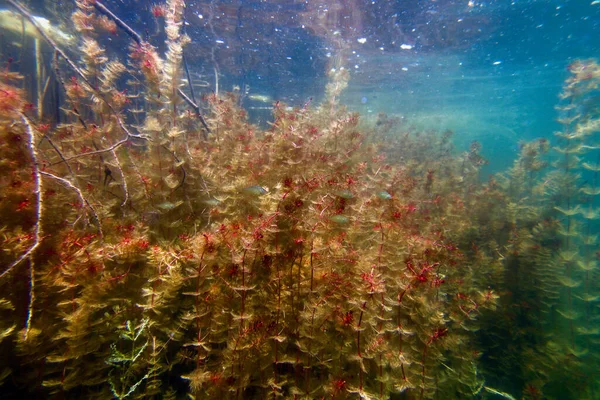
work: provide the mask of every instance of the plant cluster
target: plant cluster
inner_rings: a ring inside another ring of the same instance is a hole
[[[496,376],[499,382],[494,385],[510,388],[511,392],[521,393],[524,399],[593,399],[598,397],[598,382],[595,374],[599,367],[598,350],[598,267],[598,195],[597,180],[599,155],[597,138],[598,110],[595,105],[600,77],[600,70],[595,60],[578,60],[569,65],[569,75],[564,84],[559,106],[561,130],[557,132],[553,158],[549,159],[550,143],[546,138],[522,144],[520,155],[508,172],[494,181],[494,194],[499,212],[491,215],[493,219],[504,226],[502,235],[507,246],[504,255],[505,270],[498,309],[504,309],[502,317],[491,323],[482,338],[489,360],[483,360],[489,368],[487,376]]]
[[[348,79],[347,70],[335,68],[322,106],[291,108],[276,102],[270,129],[250,125],[234,95],[205,97],[205,111],[184,93],[184,49],[190,38],[182,34],[184,1],[168,0],[157,17],[164,19],[167,50],[164,56],[119,20],[101,2],[81,0],[72,19],[80,37],[79,62],[72,61],[54,42],[54,66],[66,100],[60,125],[38,122],[19,87],[19,76],[8,69],[0,74],[0,203],[2,252],[0,256],[0,331],[0,380],[8,392],[91,398],[335,398],[464,398],[498,392],[487,385],[481,370],[482,345],[475,340],[482,322],[491,326],[498,342],[512,335],[496,316],[497,293],[524,283],[511,281],[508,271],[515,268],[546,285],[519,290],[518,296],[535,298],[536,306],[550,314],[557,304],[568,304],[560,315],[573,316],[572,298],[587,299],[589,318],[595,316],[593,274],[575,276],[575,266],[593,266],[595,254],[557,235],[571,232],[582,207],[557,204],[545,212],[566,214],[563,223],[543,214],[545,192],[539,185],[547,141],[524,145],[522,157],[506,179],[480,184],[479,171],[484,162],[478,142],[457,156],[450,143],[451,133],[417,132],[382,114],[374,127],[361,126],[359,115],[346,111],[337,100]],[[97,26],[124,29],[132,39],[127,60],[120,60],[99,42]],[[575,363],[594,334],[574,323],[563,326],[573,337],[569,350]],[[500,303],[512,304],[518,299],[504,296]],[[557,185],[557,196],[570,189]],[[544,340],[540,347],[563,342]],[[28,11],[10,0],[24,16]]]

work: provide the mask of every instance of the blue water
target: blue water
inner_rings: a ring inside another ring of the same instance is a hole
[[[336,50],[331,38],[342,37],[348,44],[346,66],[352,73],[350,86],[344,93],[343,102],[366,117],[381,112],[399,115],[418,127],[454,130],[458,147],[464,147],[474,139],[483,143],[483,153],[491,159],[487,172],[502,170],[512,162],[520,141],[542,136],[551,137],[556,128],[554,109],[562,83],[567,74],[566,67],[573,59],[592,57],[600,53],[600,6],[591,0],[551,1],[385,1],[305,2],[289,1],[190,1],[186,12],[187,24],[186,30],[193,40],[186,54],[192,70],[198,80],[205,83],[204,91],[216,90],[215,73],[219,75],[219,90],[227,91],[238,88],[254,122],[264,123],[271,118],[268,108],[276,99],[298,107],[312,98],[318,100],[323,96],[327,69]],[[123,2],[114,0],[111,5],[133,27],[160,41],[161,36],[145,2]],[[269,101],[252,100],[252,94]]]
[[[490,163],[484,167],[482,177],[507,170],[513,163],[523,143],[543,136],[555,144],[554,133],[562,129],[557,121],[559,97],[569,73],[567,67],[577,59],[600,58],[600,0],[494,0],[414,0],[410,1],[342,0],[203,1],[189,0],[185,14],[185,31],[192,41],[184,50],[198,102],[211,93],[236,92],[251,121],[264,128],[272,119],[273,103],[280,102],[299,107],[324,100],[329,70],[342,67],[351,71],[348,87],[341,94],[340,103],[357,112],[364,123],[374,123],[384,113],[420,130],[452,131],[455,148],[465,152],[475,140],[482,145],[482,154]],[[543,399],[536,395],[537,388],[550,381],[545,390],[554,399],[568,398],[568,385],[574,386],[591,377],[573,373],[565,384],[561,375],[576,371],[575,349],[568,349],[554,359],[556,377],[501,375],[510,368],[494,357],[506,349],[495,349],[494,333],[482,332],[476,337],[490,352],[482,356],[482,368],[487,370],[486,385],[502,389],[506,394],[479,391],[472,397],[491,399],[509,398],[508,392],[530,399]],[[164,55],[166,36],[160,20],[152,15],[153,1],[105,0],[106,5]],[[547,344],[548,359],[553,357],[552,340],[545,337],[523,337],[537,331],[514,315],[527,313],[527,299],[538,297],[524,293],[502,293],[510,306],[495,316],[505,324],[501,328],[516,326],[523,331],[503,333],[503,345],[509,344],[513,334],[527,344]],[[68,31],[74,6],[71,2],[35,0],[29,5],[35,13],[47,16],[56,25]],[[97,38],[110,54],[126,61],[130,38],[120,31]],[[528,264],[514,266],[503,258],[508,287],[519,287],[518,275],[511,276],[512,269]],[[512,227],[513,221],[506,221],[497,234],[507,243],[507,236],[522,234]],[[3,57],[11,59],[26,51],[2,42]],[[586,244],[586,259],[596,263],[600,258],[593,240]],[[548,226],[563,217],[549,214],[557,210],[551,205],[547,214],[535,221]],[[558,254],[559,238],[540,238],[539,243]],[[510,360],[519,360],[526,366],[528,349],[518,348]],[[597,317],[595,300],[586,301],[584,315]],[[246,187],[256,193],[245,193],[258,197],[268,193],[262,186]],[[581,199],[572,196],[592,213],[594,200]],[[585,172],[579,186],[588,185],[596,174]],[[597,348],[597,333],[584,332],[585,338]],[[591,383],[587,399],[600,399]],[[507,245],[495,251],[510,260]],[[546,198],[561,205],[560,193]],[[598,273],[586,274],[585,281],[595,281]],[[557,323],[557,331],[567,330],[565,321]],[[586,233],[592,234],[598,227],[590,224]],[[522,230],[535,232],[534,227],[526,226]],[[77,48],[65,49],[73,56]],[[571,292],[569,288],[569,308],[571,312]]]
[[[569,63],[575,59],[593,57],[600,53],[600,4],[593,4],[593,0],[543,1],[470,1],[466,0],[414,1],[277,1],[188,1],[186,13],[186,32],[193,40],[186,50],[186,56],[199,91],[216,91],[215,72],[219,77],[219,91],[228,91],[239,88],[252,118],[259,123],[269,119],[271,101],[280,100],[292,105],[301,105],[311,98],[318,100],[323,96],[327,70],[336,51],[332,38],[340,37],[348,44],[346,66],[352,73],[350,85],[342,101],[366,116],[380,112],[400,115],[419,126],[454,130],[459,146],[479,139],[486,149],[500,149],[506,160],[493,160],[496,170],[505,167],[514,154],[519,140],[551,135],[556,128],[554,107]],[[114,0],[106,3],[125,21],[159,46],[165,38],[151,12],[152,2]],[[69,7],[69,2],[44,2],[38,0],[40,11],[44,6],[55,11],[54,18],[64,18]],[[110,40],[128,43],[121,32]],[[268,98],[268,102],[251,100],[250,95]]]

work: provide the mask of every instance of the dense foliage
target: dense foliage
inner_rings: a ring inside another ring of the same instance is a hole
[[[95,2],[82,1],[72,19],[80,34],[80,64],[62,54],[53,61],[66,100],[60,125],[40,122],[19,87],[20,75],[3,69],[0,81],[0,234],[1,379],[7,392],[76,398],[185,398],[424,398],[461,399],[477,396],[511,396],[490,387],[496,386],[529,398],[542,398],[542,390],[570,383],[556,398],[594,398],[597,334],[597,258],[593,226],[578,221],[595,219],[596,165],[578,160],[593,133],[594,109],[585,106],[600,79],[597,66],[589,60],[573,67],[565,88],[566,116],[562,157],[553,168],[543,161],[550,144],[544,139],[524,145],[513,169],[483,185],[478,172],[485,161],[476,142],[462,155],[452,149],[450,133],[419,132],[382,114],[372,128],[360,123],[359,115],[347,112],[337,101],[349,78],[344,68],[332,68],[325,101],[318,107],[289,108],[276,102],[272,125],[266,130],[250,124],[235,95],[205,97],[206,114],[184,93],[182,51],[189,38],[181,34],[183,1],[172,0],[163,8],[168,49],[163,59],[149,42],[133,39],[126,66],[97,41],[99,27],[113,26]],[[584,167],[593,172],[593,184],[580,187],[573,170]]]

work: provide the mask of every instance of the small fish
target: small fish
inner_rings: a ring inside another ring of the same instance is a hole
[[[354,196],[352,192],[346,189],[344,190],[342,190],[336,193],[335,192],[336,196],[346,199],[352,199]]]
[[[241,192],[246,194],[248,195],[257,196],[261,196],[269,192],[268,191],[268,190],[258,185],[254,185],[242,189]]]
[[[382,191],[381,191],[376,194],[378,198],[382,199],[383,200],[388,200],[392,199],[392,195],[388,192],[384,190]]]
[[[211,207],[215,207],[222,203],[222,202],[215,198],[211,198],[204,200],[203,203]]]
[[[248,96],[248,99],[254,101],[265,103],[269,103],[273,102],[273,98],[267,95],[257,94],[252,94]]]
[[[175,203],[169,202],[167,201],[157,205],[157,207],[166,211],[172,210],[178,207],[182,204],[183,204],[183,201],[179,201]]]
[[[341,215],[337,214],[339,215],[334,215],[329,217],[329,220],[333,222],[342,225],[340,224],[345,224],[349,223],[349,218],[345,216]]]

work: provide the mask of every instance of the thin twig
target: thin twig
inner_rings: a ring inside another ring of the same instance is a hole
[[[83,157],[88,156],[105,153],[114,151],[116,149],[129,141],[129,138],[125,138],[115,143],[107,148],[97,150],[78,154],[69,157],[65,157],[64,161],[70,161],[74,159],[78,159]]]
[[[4,277],[18,265],[26,259],[30,260],[29,304],[28,306],[26,323],[24,335],[26,341],[31,328],[31,323],[33,312],[33,305],[35,298],[34,290],[35,284],[35,269],[33,260],[31,256],[40,245],[42,238],[42,233],[41,222],[43,211],[42,181],[38,161],[37,152],[35,146],[35,137],[32,125],[24,114],[20,114],[22,120],[25,125],[28,138],[27,146],[29,150],[32,163],[34,187],[34,193],[37,197],[36,216],[34,243],[24,254],[15,261],[5,270],[0,275],[0,279]]]
[[[133,39],[138,45],[142,45],[143,41],[140,35],[119,18],[100,2],[97,0],[92,2],[94,8],[104,15],[111,19]]]
[[[179,165],[180,168],[182,172],[182,178],[180,182],[177,187],[176,187],[172,190],[174,191],[183,186],[185,182],[187,174],[185,169],[183,166],[183,164],[177,156],[175,152],[175,151],[170,150],[166,145],[163,145],[163,148],[170,152],[171,154]]]
[[[63,185],[76,192],[82,204],[85,204],[90,210],[92,214],[94,219],[98,225],[98,230],[99,236],[102,241],[103,237],[103,233],[101,223],[98,215],[95,209],[85,197],[79,188],[74,185],[73,183],[66,179],[44,171],[40,171],[41,175],[54,179],[61,183]]]
[[[51,146],[66,165],[69,172],[72,176],[76,176],[75,175],[69,163],[67,162],[62,153],[47,134],[46,134],[41,138],[42,142],[45,138]]]
[[[7,275],[13,268],[29,257],[37,248],[40,244],[42,234],[41,230],[42,204],[41,179],[40,170],[39,172],[37,157],[37,152],[34,145],[35,140],[32,126],[28,119],[21,113],[21,117],[25,125],[28,136],[28,146],[32,160],[32,164],[34,183],[34,192],[37,198],[35,233],[34,244],[20,257],[15,261],[5,270],[0,275],[0,279]]]
[[[68,97],[65,83],[59,68],[58,63],[58,52],[59,51],[55,50],[53,60],[53,66],[58,81],[62,86],[65,93]],[[86,131],[88,129],[87,125],[82,118],[80,113],[75,104],[72,104],[72,111],[76,114],[79,121]]]
[[[132,133],[124,124],[119,115],[105,97],[95,87],[88,79],[83,72],[66,54],[46,33],[38,24],[30,12],[24,8],[21,4],[14,0],[7,0],[9,4],[16,8],[36,29],[40,34],[50,45],[67,63],[73,70],[87,85],[105,104],[111,111],[115,117],[120,128],[125,132],[127,136],[126,140],[134,138],[146,140],[150,139],[145,135]]]
[[[113,13],[105,6],[97,0],[94,3],[94,7],[100,12],[111,19],[133,39],[137,44],[141,46],[147,43],[130,27]],[[199,106],[180,89],[178,89],[178,93],[196,112],[197,116],[206,130],[210,133],[210,130],[204,118],[200,112]],[[12,4],[14,0],[8,0]],[[187,71],[187,64],[184,65]],[[194,95],[193,88],[192,90],[192,95]],[[189,80],[189,71],[188,73],[188,82]]]
[[[126,137],[106,149],[102,149],[82,154],[68,158],[62,160],[67,161],[84,156],[96,154],[101,154],[105,152],[112,152],[118,164],[119,162],[114,150],[123,144],[134,138],[146,140],[150,140],[147,135],[137,134],[132,133],[124,124],[120,116],[104,96],[88,79],[83,72],[49,36],[41,28],[28,10],[15,0],[8,0],[9,4],[16,8],[36,29],[40,34],[50,45],[67,63],[95,94],[99,98],[103,101],[113,114],[119,126],[125,133]],[[122,205],[125,205],[128,199],[128,190],[126,181],[123,178],[123,187],[125,195],[125,199]],[[122,174],[120,165],[119,169]]]
[[[205,129],[210,133],[210,129],[206,121],[200,112],[200,109],[198,105],[191,99],[180,89],[178,89],[178,92],[181,97],[193,108]]]
[[[186,59],[185,55],[182,51],[182,61],[186,75],[188,81],[188,85],[190,90],[191,95],[191,99],[195,102],[196,102],[195,93],[187,62]]]
[[[122,168],[118,157],[114,149],[111,152],[116,162],[118,171],[119,171],[123,185],[124,195],[124,199],[122,203],[121,204],[122,207],[126,205],[129,199],[128,186],[125,177],[125,175]]]
[[[191,98],[195,104],[196,102],[195,92],[194,89],[189,70],[184,51],[182,50],[182,61],[188,82],[189,89],[191,94]],[[188,7],[184,7],[182,14],[182,33],[185,34],[187,23],[185,15],[185,11]]]
[[[74,101],[68,96],[68,92],[63,78],[60,72],[58,65],[58,52],[55,50],[53,60],[53,66],[58,81],[62,86],[66,96],[71,102],[71,111],[75,113],[80,123],[87,132],[88,127],[86,123],[83,119]],[[62,161],[66,163],[68,168],[72,175],[74,175],[69,165],[63,155],[55,146],[47,135],[45,137],[55,149],[59,155]],[[98,151],[100,150],[93,138],[91,141],[94,148]],[[104,165],[105,163],[103,156],[99,153],[100,160]],[[60,163],[54,163],[53,166]]]

